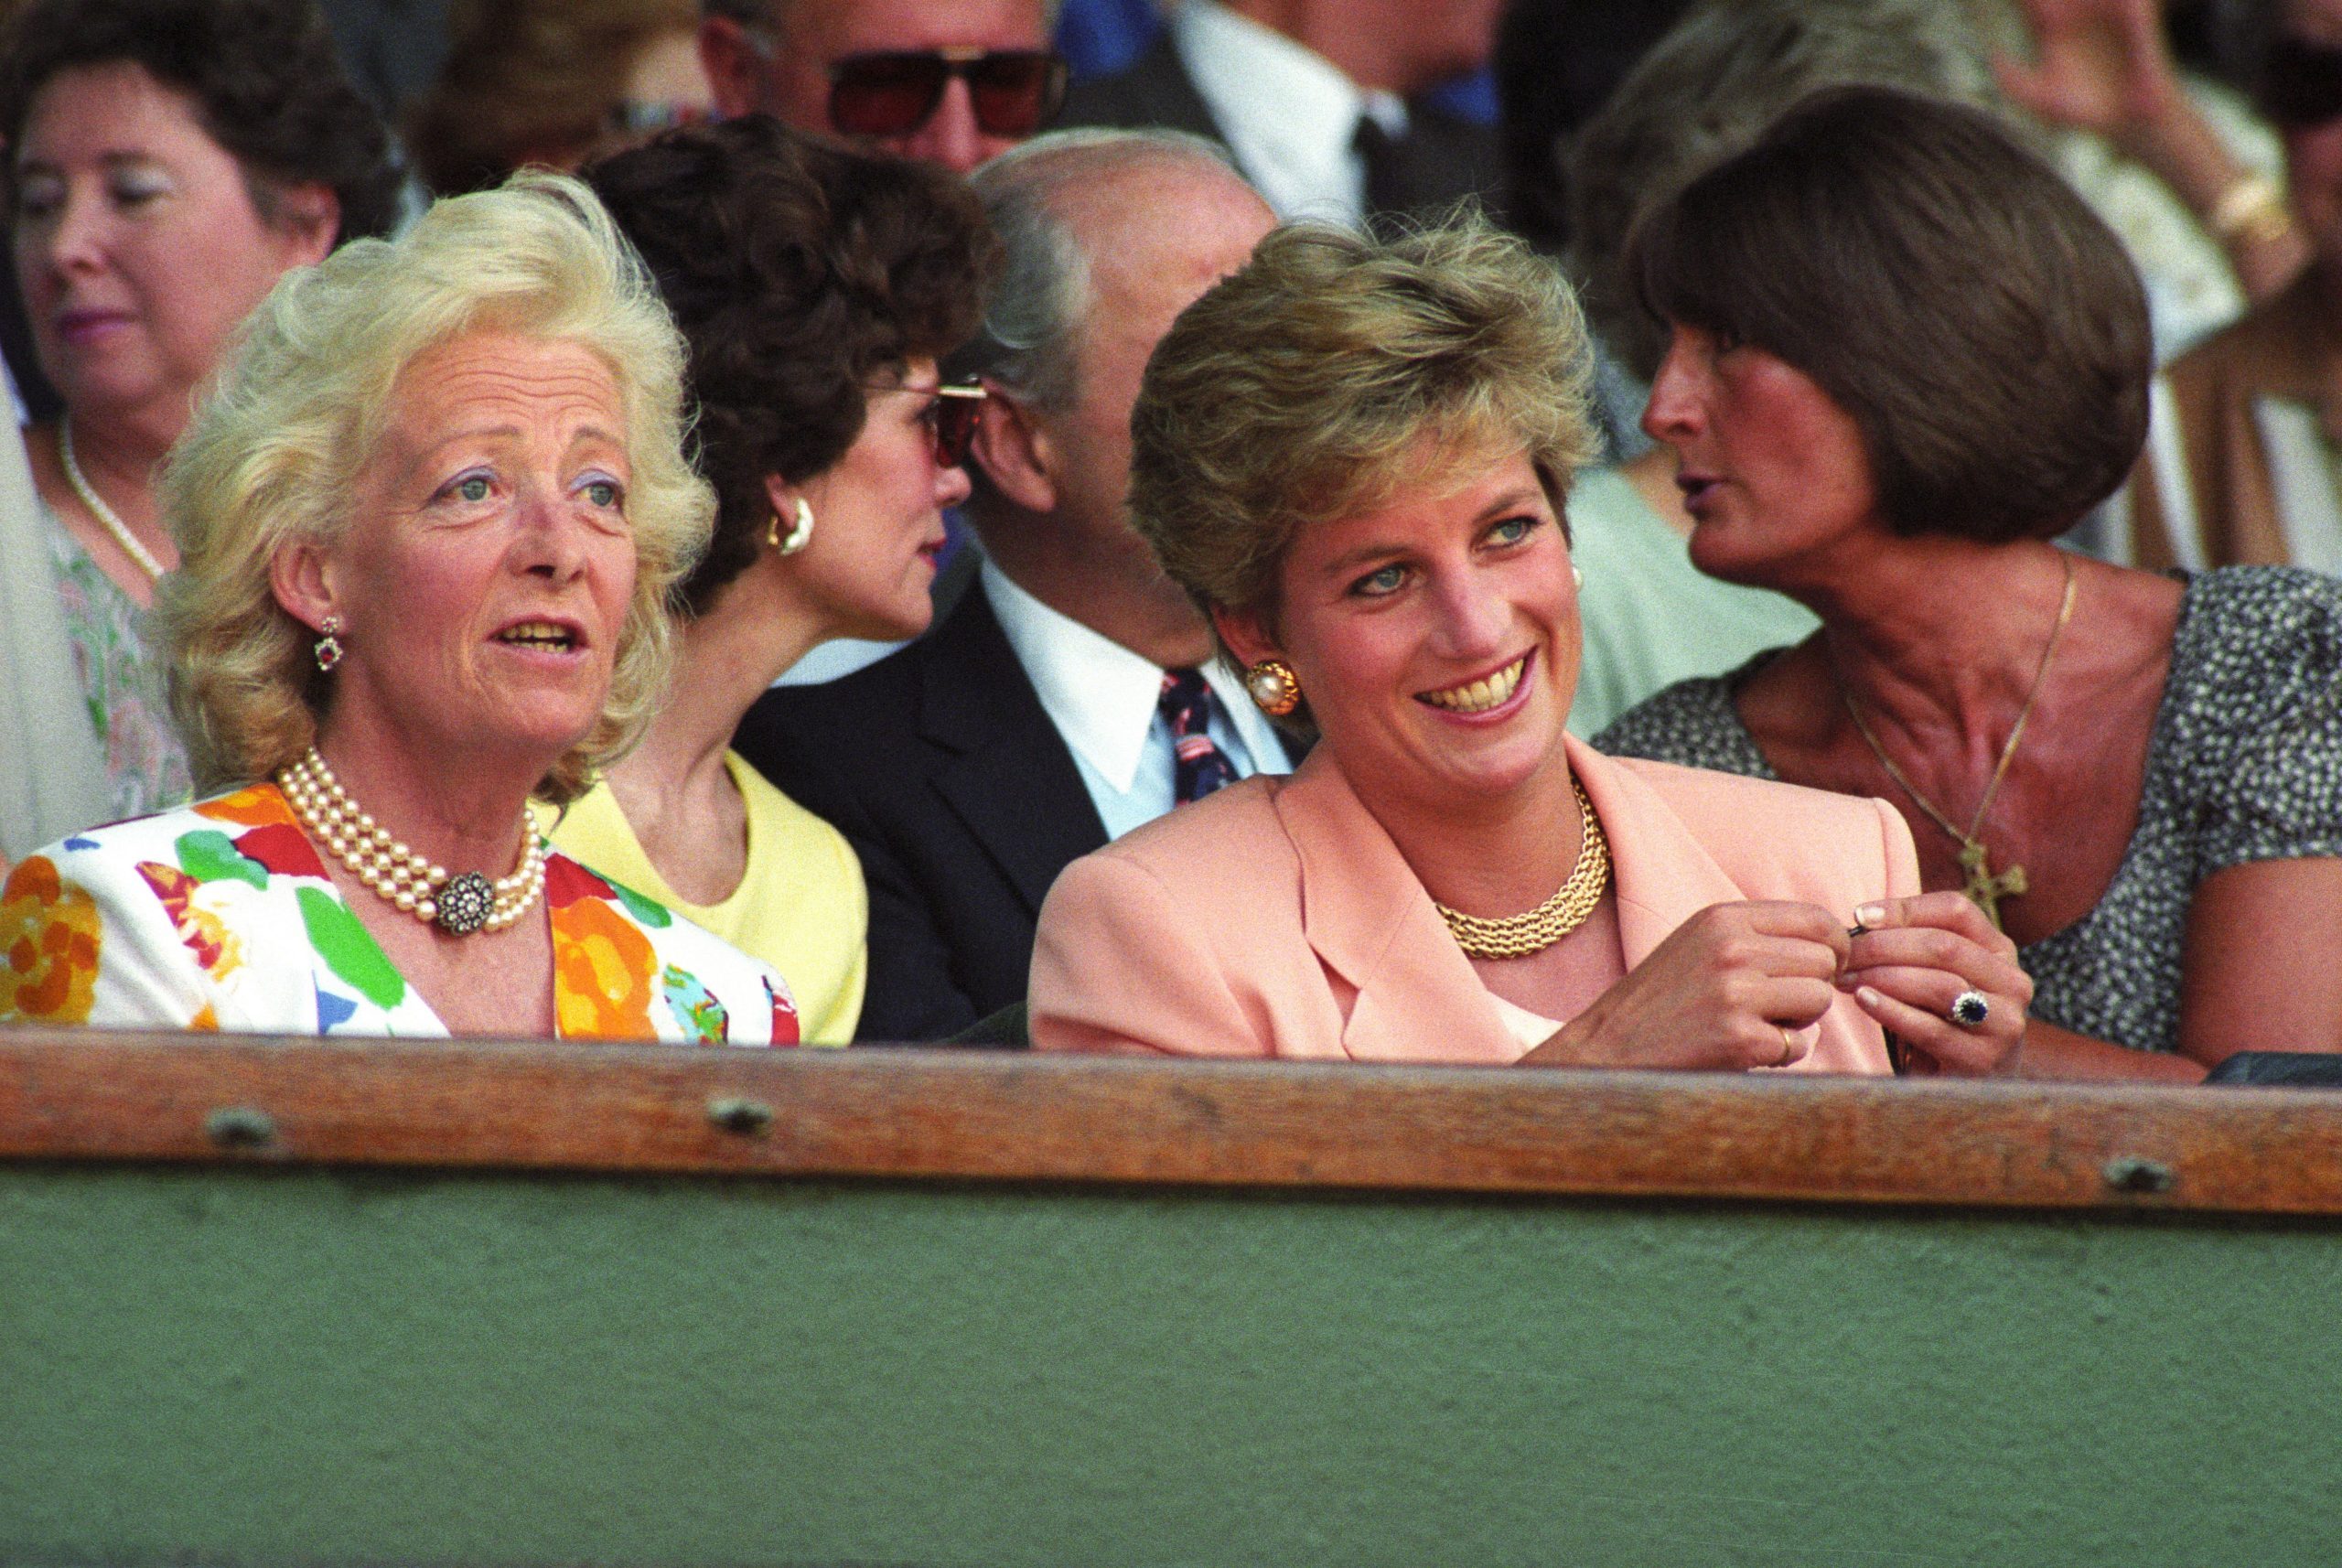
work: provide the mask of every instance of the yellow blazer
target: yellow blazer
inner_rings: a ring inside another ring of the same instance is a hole
[[[1395,845],[1321,746],[1290,779],[1252,778],[1163,818],[1070,865],[1054,885],[1040,917],[1030,985],[1031,1039],[1037,1049],[1508,1065],[1525,1053]],[[1806,900],[1849,920],[1857,904],[1920,891],[1915,852],[1905,822],[1885,802],[1654,762],[1607,758],[1569,736],[1566,750],[1610,841],[1625,961],[1631,969],[1690,917],[1714,903],[1759,899]],[[1889,1069],[1880,1028],[1844,994],[1815,1026],[1814,1047],[1789,1070],[1883,1073]]]

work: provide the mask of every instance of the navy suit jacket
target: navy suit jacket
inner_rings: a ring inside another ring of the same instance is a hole
[[[774,689],[751,707],[736,737],[736,748],[788,795],[838,827],[859,854],[870,893],[869,982],[856,1037],[875,1041],[935,1041],[1025,996],[1036,922],[1047,890],[1064,865],[1108,842],[1071,752],[1047,714],[979,585],[973,586],[928,635],[871,666],[825,685]]]
[[[1374,214],[1437,215],[1463,196],[1477,194],[1494,209],[1500,183],[1499,152],[1494,131],[1419,102],[1410,104],[1410,132],[1393,151],[1392,198]],[[1073,84],[1058,124],[1064,126],[1166,127],[1225,141],[1225,135],[1189,76],[1166,29],[1126,71]]]

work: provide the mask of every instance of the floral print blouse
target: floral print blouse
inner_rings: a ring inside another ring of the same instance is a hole
[[[80,833],[16,865],[0,893],[0,1020],[317,1035],[445,1036],[448,1031],[349,908],[278,788],[264,782],[177,810]],[[799,1036],[797,1009],[785,982],[775,972],[651,902],[550,851],[544,885],[552,933],[557,1028],[562,1037],[745,1045],[795,1045]]]
[[[143,641],[147,615],[91,557],[45,501],[38,507],[74,662],[93,725],[105,751],[105,771],[113,789],[114,815],[128,817],[183,803],[193,792],[190,770],[183,746],[169,718],[161,664],[149,655]]]

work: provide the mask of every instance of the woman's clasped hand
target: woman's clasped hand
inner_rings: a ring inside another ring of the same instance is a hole
[[[1790,1065],[1811,1050],[1810,1030],[1841,993],[1849,993],[1906,1052],[1902,1070],[1982,1075],[2016,1069],[2032,984],[2015,961],[2014,945],[1959,895],[1938,893],[1863,905],[1851,929],[1820,907],[1781,901],[1713,905],[1683,923],[1640,964],[1549,1040],[1521,1058],[1523,1065],[1694,1068],[1728,1070]],[[1971,1024],[1954,1012],[1963,995],[1984,998]]]
[[[2034,983],[2018,962],[2015,943],[1989,921],[1976,904],[1957,892],[1933,892],[1857,908],[1848,958],[1838,981],[1907,1053],[1902,1070],[1975,1075],[2019,1070]]]

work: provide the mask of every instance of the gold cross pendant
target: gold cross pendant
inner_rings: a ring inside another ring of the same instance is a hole
[[[1998,908],[2001,898],[2022,896],[2028,891],[2027,876],[2022,865],[2014,865],[1996,875],[1989,870],[1987,847],[1981,842],[1971,838],[1964,843],[1957,856],[1967,876],[1961,892],[1981,908],[1996,930],[2004,928]]]

